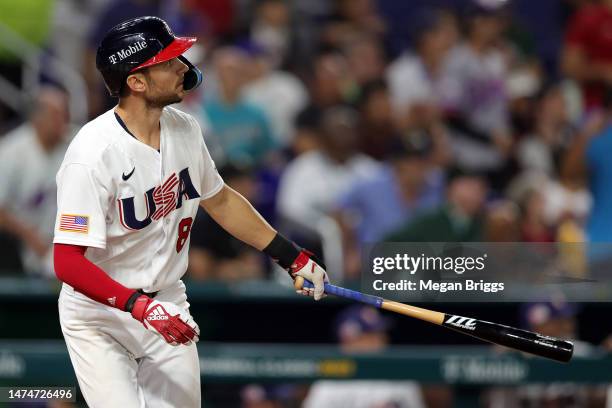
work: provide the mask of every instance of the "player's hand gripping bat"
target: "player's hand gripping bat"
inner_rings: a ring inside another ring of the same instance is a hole
[[[446,327],[465,334],[496,344],[562,362],[567,362],[572,358],[573,346],[571,342],[512,327],[471,318],[447,314],[388,300],[330,284],[325,282],[325,293],[349,299],[382,309],[405,315]],[[307,287],[312,287],[312,283],[299,276],[295,279],[294,285],[297,290]]]

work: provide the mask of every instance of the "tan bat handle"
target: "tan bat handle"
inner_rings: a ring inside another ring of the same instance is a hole
[[[421,308],[393,301],[384,300],[381,306],[382,309],[394,312],[408,316],[440,325],[444,322],[444,318],[445,314],[443,313]]]

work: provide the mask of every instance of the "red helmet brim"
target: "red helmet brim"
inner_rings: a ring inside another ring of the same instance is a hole
[[[197,38],[193,37],[176,37],[172,43],[171,43],[159,53],[130,71],[131,72],[170,60],[179,56],[192,47],[197,40]]]

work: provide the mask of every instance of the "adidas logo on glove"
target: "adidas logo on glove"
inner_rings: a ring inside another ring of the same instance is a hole
[[[164,308],[159,305],[146,317],[147,322],[148,321],[154,321],[167,320],[170,318],[169,317],[164,309]]]
[[[168,316],[166,315],[151,315],[153,316],[149,316],[145,319],[148,321],[155,321],[164,320],[168,320]]]
[[[131,311],[132,316],[137,320],[143,323],[145,328],[152,331],[161,336],[169,344],[175,346],[180,344],[189,345],[199,340],[199,329],[197,325],[189,315],[188,311],[170,302],[162,302],[156,301],[145,295],[139,295],[134,304]]]

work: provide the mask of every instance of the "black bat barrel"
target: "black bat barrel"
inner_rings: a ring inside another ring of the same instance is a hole
[[[492,343],[497,344],[561,362],[567,362],[571,359],[573,352],[573,345],[571,342],[544,335],[503,325],[455,315],[445,314],[444,321],[442,325],[452,329]]]

